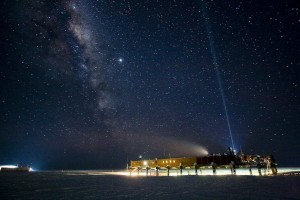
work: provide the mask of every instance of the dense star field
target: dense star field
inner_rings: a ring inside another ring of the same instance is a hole
[[[103,0],[21,0],[2,0],[1,4],[0,63],[0,164],[28,164],[38,169],[76,169],[125,168],[126,162],[141,155],[146,158],[199,155],[207,153],[225,152],[228,146],[233,146],[238,152],[241,148],[244,153],[274,154],[280,166],[299,166],[300,155],[299,140],[299,124],[300,9],[297,0],[283,1],[277,0],[253,1],[192,0],[148,1],[132,0],[109,1]]]

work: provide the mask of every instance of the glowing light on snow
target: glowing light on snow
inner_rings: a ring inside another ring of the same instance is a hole
[[[250,175],[249,169],[247,168],[240,168],[236,170],[236,175],[232,175],[231,172],[230,168],[217,168],[216,174],[214,175],[212,170],[211,168],[199,169],[198,171],[198,175],[196,175],[195,170],[191,168],[192,169],[183,169],[183,172],[181,176],[180,171],[179,169],[171,169],[169,175],[173,177],[177,177],[189,175],[200,176],[235,176],[239,177],[243,176],[259,176],[257,169],[253,168],[252,171],[252,175]],[[146,171],[145,169],[139,171],[135,170],[134,170],[130,173],[131,172],[127,170],[113,171],[115,170],[109,171],[80,171],[76,172],[72,171],[68,172],[66,170],[66,175],[71,175],[69,176],[76,175],[82,175],[101,176],[105,175],[118,176],[126,176],[136,178],[141,177],[145,177],[147,176]],[[299,172],[300,168],[278,168],[278,172],[280,173],[289,172]],[[148,171],[148,177],[152,177],[156,176],[155,168],[154,170],[152,167],[152,169]],[[159,177],[163,176],[167,176],[167,170],[161,170],[160,169],[158,178]],[[262,177],[270,175],[272,175],[272,171],[267,171],[265,174],[264,172]]]

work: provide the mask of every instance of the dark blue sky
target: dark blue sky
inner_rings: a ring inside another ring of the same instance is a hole
[[[280,166],[299,166],[299,125],[300,9],[297,1],[204,1],[200,0],[144,1],[125,0],[119,1],[42,1],[5,1],[1,1],[1,18],[0,87],[0,164],[28,164],[40,169],[75,169],[118,168],[126,166],[126,161],[142,155],[146,158],[198,155],[206,151],[210,153],[225,152],[231,141],[221,91],[222,87],[235,149],[242,149],[245,153],[274,154]],[[215,68],[220,71],[220,83]]]

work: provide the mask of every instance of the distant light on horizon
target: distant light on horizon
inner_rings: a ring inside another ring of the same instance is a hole
[[[0,171],[1,169],[2,168],[17,168],[19,166],[15,165],[0,165]]]

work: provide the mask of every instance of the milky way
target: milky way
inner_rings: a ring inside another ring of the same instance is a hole
[[[200,0],[182,1],[100,1],[75,0],[51,1],[12,1],[4,0],[1,4],[1,41],[0,148],[0,164],[27,164],[43,169],[55,169],[118,168],[125,167],[128,160],[137,159],[139,155],[148,158],[175,156],[203,155],[207,153],[222,153],[233,143],[227,125],[232,129],[236,150],[242,149],[246,153],[261,153],[274,154],[278,161],[284,165],[298,165],[299,151],[297,141],[299,141],[299,57],[300,53],[299,24],[299,7],[296,1],[276,2],[269,0],[262,2],[251,2],[206,1],[205,14]],[[285,155],[294,152],[294,159]]]

